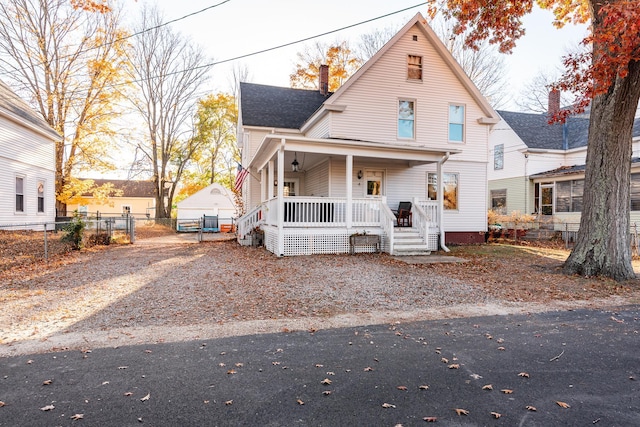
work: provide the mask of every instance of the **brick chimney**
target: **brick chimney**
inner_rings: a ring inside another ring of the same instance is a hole
[[[548,99],[548,115],[551,117],[555,116],[560,110],[560,93],[557,89],[553,89],[549,92]]]
[[[322,95],[327,96],[329,91],[328,92],[329,82],[329,66],[324,64],[321,64],[319,70],[319,90]]]

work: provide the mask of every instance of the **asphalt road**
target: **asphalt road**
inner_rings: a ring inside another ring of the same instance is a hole
[[[536,314],[480,317],[337,329],[257,335],[201,341],[26,355],[0,359],[0,426],[416,426],[432,420],[439,426],[640,426],[640,306],[630,306],[614,311],[570,311]]]

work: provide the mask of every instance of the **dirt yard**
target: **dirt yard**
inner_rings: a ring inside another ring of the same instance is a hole
[[[384,254],[332,255],[277,258],[261,248],[241,247],[230,236],[220,235],[217,241],[199,243],[188,235],[179,235],[161,227],[140,227],[135,245],[114,245],[58,254],[48,262],[37,259],[0,271],[0,326],[0,356],[32,351],[46,351],[67,348],[84,348],[289,330],[310,329],[435,318],[528,312],[589,306],[600,307],[640,303],[640,280],[621,283],[596,278],[566,277],[559,268],[569,252],[559,248],[501,244],[453,247],[450,255],[463,258],[466,262],[413,264]]]

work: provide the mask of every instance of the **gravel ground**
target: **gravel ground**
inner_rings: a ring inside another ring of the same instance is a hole
[[[0,299],[3,309],[0,315],[0,356],[31,352],[207,338],[284,330],[311,329],[469,315],[518,313],[552,308],[549,303],[514,302],[492,296],[482,285],[456,279],[421,264],[408,264],[383,254],[335,255],[278,258],[261,248],[241,247],[234,241],[212,241],[199,244],[179,243],[173,238],[169,243],[153,244],[151,240],[134,245],[114,246],[70,254],[54,265],[1,277]]]

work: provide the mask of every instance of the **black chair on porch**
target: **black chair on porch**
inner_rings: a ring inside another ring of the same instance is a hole
[[[412,212],[411,214],[412,202],[399,202],[398,209],[393,212],[396,217],[398,227],[412,227]]]

